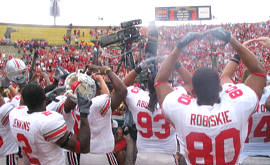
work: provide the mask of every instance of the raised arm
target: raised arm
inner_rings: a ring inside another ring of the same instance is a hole
[[[109,96],[110,92],[106,83],[101,75],[93,74],[92,77],[93,79],[98,81],[100,85],[101,93],[102,94],[108,94]]]
[[[177,46],[173,51],[165,60],[162,64],[160,69],[159,70],[155,79],[155,88],[157,95],[158,100],[160,105],[162,105],[164,99],[169,93],[173,91],[173,89],[169,83],[168,82],[169,78],[171,74],[175,68],[175,65],[178,60],[178,58],[180,55],[180,51],[191,42],[194,40],[199,39],[203,36],[199,33],[192,32],[194,33],[189,33],[181,40],[177,43]]]
[[[252,40],[254,41],[258,41],[265,47],[269,49],[270,49],[270,38],[268,37],[259,37],[259,38]]]
[[[104,74],[108,76],[112,84],[114,91],[111,95],[111,108],[114,109],[118,108],[118,107],[124,99],[126,97],[127,91],[125,84],[120,80],[120,79],[109,67],[105,66],[98,66],[92,65],[87,68],[93,69],[97,69],[102,74]]]
[[[255,91],[259,99],[260,99],[261,96],[263,92],[263,88],[265,87],[266,79],[266,72],[263,66],[251,51],[241,44],[238,40],[231,36],[231,33],[221,28],[216,28],[209,31],[210,34],[218,39],[222,40],[225,42],[229,42],[239,55],[243,63],[248,69],[251,73],[249,77],[246,79],[245,84]]]
[[[230,60],[226,65],[221,75],[220,76],[220,81],[222,85],[226,83],[232,83],[232,79],[235,72],[240,62],[240,56],[237,54],[235,54],[231,60],[230,58]]]
[[[129,86],[133,84],[134,82],[134,81],[138,75],[139,73],[140,75],[141,71],[146,70],[150,65],[153,61],[158,60],[162,57],[158,58],[152,57],[154,58],[149,58],[145,60],[144,60],[134,69],[125,77],[123,81],[126,86]]]
[[[124,99],[126,97],[127,93],[127,89],[125,85],[120,79],[113,71],[109,70],[104,73],[107,74],[112,83],[113,88],[115,91],[116,92],[112,93],[111,98],[111,108],[114,109],[118,108],[118,107]]]
[[[128,75],[126,75],[123,81],[126,86],[131,86],[134,82],[134,81],[138,75],[138,74],[134,68],[133,70],[128,73]]]
[[[82,97],[78,92],[77,95],[78,103],[80,114],[80,127],[79,131],[78,136],[73,135],[71,132],[67,131],[64,136],[57,141],[56,144],[63,148],[73,151],[77,153],[86,153],[90,152],[90,139],[91,135],[90,132],[90,128],[87,116],[88,116],[90,107],[92,103],[91,101],[87,99]]]
[[[180,62],[177,62],[176,65],[176,69],[177,73],[181,76],[183,81],[184,81],[185,85],[186,86],[184,86],[186,90],[187,90],[190,94],[193,88],[192,81],[192,75],[185,67],[180,64]]]

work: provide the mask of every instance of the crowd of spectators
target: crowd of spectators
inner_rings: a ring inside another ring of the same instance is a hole
[[[86,64],[96,64],[109,65],[115,72],[122,58],[121,49],[113,44],[102,49],[98,46],[98,42],[91,44],[83,40],[78,41],[78,45],[66,44],[59,46],[48,45],[48,42],[44,41],[25,41],[19,40],[14,43],[14,47],[18,50],[18,55],[25,63],[30,65],[34,48],[39,48],[36,71],[41,72],[46,71],[52,81],[55,67],[60,66],[72,73]],[[202,32],[215,27],[220,26],[228,30],[242,43],[248,40],[264,36],[270,36],[270,21],[257,23],[221,24],[223,25],[184,25],[171,27],[167,27],[162,26],[158,28],[159,36],[158,56],[168,55],[172,50],[176,42],[188,32],[196,31],[197,32]],[[201,66],[215,67],[220,72],[234,52],[232,48],[229,44],[226,45],[218,41],[215,41],[210,38],[207,38],[189,46],[185,50],[185,55],[183,55],[181,61],[190,72],[194,72],[195,69]],[[258,42],[254,42],[247,47],[263,62],[267,70],[270,70],[270,50],[261,46]],[[140,60],[145,58],[144,50],[140,47],[138,43],[133,43],[132,54],[135,60],[136,65]],[[102,35],[117,31],[116,27],[107,27],[103,29],[90,30],[89,32],[93,37],[97,39]],[[123,61],[118,74],[122,79],[128,70]],[[138,27],[142,36],[146,36],[148,29],[145,27]],[[80,30],[74,30],[72,33],[73,38],[82,36],[84,34],[80,34]],[[3,69],[5,65],[6,60],[1,60],[0,68]],[[238,71],[238,77],[242,76],[241,70]],[[1,39],[0,44],[4,46],[4,41]],[[13,58],[6,53],[5,56],[9,56],[8,59]],[[4,53],[0,52],[0,58]]]

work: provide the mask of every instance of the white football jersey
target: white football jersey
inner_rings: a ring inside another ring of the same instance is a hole
[[[222,86],[223,90],[220,94],[220,103],[211,106],[205,105],[198,105],[197,100],[186,94],[184,89],[174,91],[167,95],[164,100],[163,105],[164,114],[175,124],[176,130],[179,136],[180,145],[185,151],[184,155],[188,164],[211,164],[215,165],[224,164],[237,164],[241,148],[247,136],[248,128],[248,120],[250,116],[255,110],[258,103],[258,99],[255,92],[244,84],[233,84],[229,83]]]
[[[19,106],[20,104],[21,95],[17,95],[0,107],[0,118],[1,122],[0,131],[0,157],[15,153],[19,152],[18,151],[18,145],[16,142],[15,138],[13,138],[9,127],[9,114],[12,109]]]
[[[167,120],[159,107],[152,113],[148,108],[148,104],[150,99],[149,92],[143,90],[137,87],[131,86],[127,88],[128,92],[125,101],[128,107],[132,114],[134,122],[135,122],[137,130],[137,143],[136,141],[138,152],[153,152],[164,153],[175,154],[177,150],[176,134],[174,129],[171,123]]]
[[[111,117],[112,113],[111,106],[111,99],[108,94],[105,94],[94,97],[92,100],[92,104],[89,111],[88,120],[90,127],[91,134],[90,145],[90,153],[99,154],[103,154],[108,153],[113,151],[115,143],[114,142],[114,137],[112,131]],[[75,124],[79,123],[80,117],[79,116],[79,111],[78,106],[73,114],[74,114],[74,119],[75,117],[76,122]],[[79,124],[77,125],[80,126]],[[75,132],[75,127],[74,130]]]
[[[73,133],[74,133],[73,129],[75,122],[75,118],[74,120],[72,112],[68,113],[65,112],[64,108],[64,104],[67,97],[63,95],[59,95],[61,96],[57,96],[56,99],[59,101],[53,101],[49,104],[46,107],[46,111],[54,111],[59,113],[63,115],[64,120],[66,121],[67,129],[68,130]]]
[[[243,152],[242,154],[249,156],[253,156],[260,155],[270,156],[270,138],[269,134],[270,128],[270,112],[265,108],[265,104],[266,100],[270,95],[270,86],[268,86],[264,88],[264,92],[260,100],[259,107],[251,117],[249,120],[249,126],[248,130],[249,134],[244,145]]]
[[[63,137],[67,129],[67,127],[63,118],[59,113],[51,111],[28,113],[27,114],[28,108],[25,106],[19,106],[11,111],[9,115],[10,127],[13,137],[16,137],[17,142],[24,152],[26,156],[31,164],[54,165],[58,164],[60,165],[65,164],[65,158],[64,151],[54,143],[62,137]]]

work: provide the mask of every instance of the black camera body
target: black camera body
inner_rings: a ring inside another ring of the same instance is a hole
[[[118,32],[107,35],[101,36],[100,45],[101,47],[105,47],[112,44],[118,43],[118,42],[122,44],[128,43],[137,42],[140,36],[139,30],[134,26],[142,23],[141,19],[137,19],[137,20],[128,21],[126,22],[122,22],[121,25],[122,30],[118,31]]]

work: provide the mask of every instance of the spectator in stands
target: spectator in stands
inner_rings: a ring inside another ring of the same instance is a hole
[[[116,131],[114,136],[115,138],[115,146],[113,152],[116,157],[117,160],[119,165],[125,165],[125,161],[126,153],[127,142],[123,135],[123,129],[120,127],[118,127]]]

